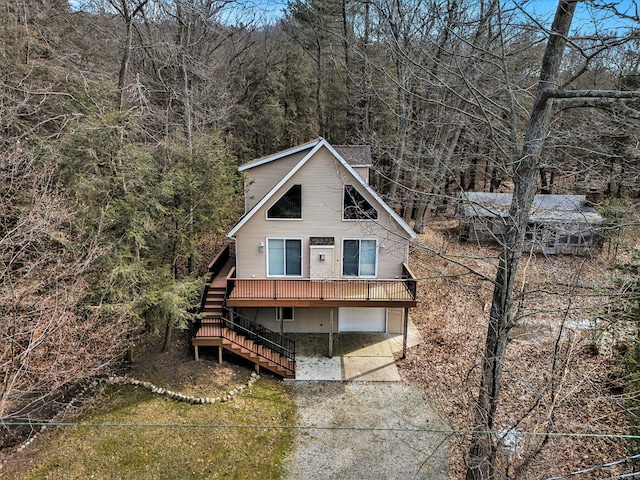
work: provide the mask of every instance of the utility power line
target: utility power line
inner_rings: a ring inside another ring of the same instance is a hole
[[[490,432],[461,429],[460,430],[448,429],[415,428],[395,427],[361,427],[339,426],[295,425],[252,425],[230,424],[190,423],[87,423],[61,422],[31,421],[0,421],[0,426],[7,427],[27,426],[32,427],[67,427],[90,428],[200,428],[223,429],[269,429],[292,430],[311,430],[352,431],[388,432],[411,433],[429,433],[451,435],[461,435],[480,434],[502,436],[506,435],[504,431],[494,431]],[[629,439],[640,439],[640,435],[632,435],[600,433],[528,432],[521,431],[517,432],[522,435],[542,437],[542,436],[557,437],[592,438]]]

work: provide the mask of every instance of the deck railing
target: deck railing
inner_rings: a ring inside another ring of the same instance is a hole
[[[320,280],[312,279],[250,279],[232,278],[233,299],[263,299],[286,300],[314,299],[325,300],[375,300],[382,301],[405,300],[415,300],[416,296],[415,280],[405,279],[378,280],[325,279]]]
[[[225,265],[231,256],[230,251],[230,245],[228,244],[220,251],[208,266],[208,272],[206,281],[201,294],[200,300],[200,304],[201,312],[204,308],[206,299],[212,279],[218,274]]]
[[[273,358],[265,357],[258,347],[263,346],[274,352],[278,353],[281,357],[295,363],[295,341],[285,336],[270,330],[259,324],[225,307],[224,312],[219,322],[219,331],[213,324],[214,332],[218,336],[226,338],[231,341],[235,340],[223,334],[223,328],[231,330],[252,341],[253,346],[249,349],[257,355],[268,359],[274,361]],[[295,374],[292,364],[285,362],[275,362]],[[245,344],[241,346],[248,348]]]
[[[415,276],[413,272],[407,264],[403,262],[402,267],[402,276],[409,291],[411,295],[413,300],[415,300],[417,296],[417,281]]]

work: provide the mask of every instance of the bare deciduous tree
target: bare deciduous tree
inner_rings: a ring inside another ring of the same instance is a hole
[[[509,333],[516,323],[514,308],[514,285],[520,259],[522,255],[525,233],[537,187],[541,152],[549,132],[554,102],[563,102],[567,106],[595,105],[602,100],[628,99],[640,96],[639,92],[601,91],[564,91],[560,76],[562,60],[576,6],[577,0],[560,0],[550,32],[540,70],[540,80],[525,135],[523,146],[516,161],[513,179],[514,183],[514,192],[507,222],[507,232],[499,260],[495,281],[482,366],[482,376],[476,409],[474,431],[469,452],[469,464],[466,476],[467,480],[475,480],[495,478],[495,443],[492,433],[495,427],[495,418],[500,396],[503,368]]]

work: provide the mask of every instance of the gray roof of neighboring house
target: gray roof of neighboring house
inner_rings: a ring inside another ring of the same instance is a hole
[[[347,163],[353,166],[368,166],[372,165],[371,145],[337,145],[333,147]]]
[[[531,211],[530,221],[542,223],[578,223],[599,224],[604,219],[596,212],[595,208],[586,205],[586,195],[541,195],[535,195]],[[469,217],[507,217],[511,203],[512,194],[500,193],[472,192],[463,192],[458,195],[463,215]]]

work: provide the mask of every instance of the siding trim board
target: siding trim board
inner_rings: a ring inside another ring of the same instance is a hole
[[[315,140],[310,142],[291,149],[280,152],[276,154],[265,157],[246,164],[239,167],[238,170],[239,172],[243,172],[247,170],[279,159],[314,147],[319,142],[319,138]]]

